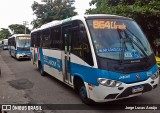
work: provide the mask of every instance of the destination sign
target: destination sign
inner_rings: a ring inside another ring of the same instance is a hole
[[[117,24],[117,21],[103,20],[93,20],[93,28],[96,29],[118,29],[125,30],[126,29],[126,25],[124,23],[120,24]]]
[[[29,37],[18,37],[19,40],[29,40],[31,38]]]

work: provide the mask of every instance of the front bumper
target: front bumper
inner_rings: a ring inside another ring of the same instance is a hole
[[[21,53],[23,54],[16,54],[16,58],[18,59],[29,58],[30,58],[30,54],[25,54]]]
[[[88,88],[88,94],[90,99],[94,100],[96,102],[103,102],[112,101],[125,98],[128,98],[140,95],[146,92],[150,91],[158,86],[159,80],[159,76],[157,79],[153,80],[150,78],[145,81],[129,84],[122,83],[119,87],[109,87],[101,85],[97,86],[93,86],[92,90],[89,90]],[[142,91],[134,92],[133,94],[133,88],[137,87],[141,87],[139,86],[143,86],[143,90]],[[86,82],[85,85],[88,85]]]
[[[3,49],[8,49],[8,46],[3,46]]]

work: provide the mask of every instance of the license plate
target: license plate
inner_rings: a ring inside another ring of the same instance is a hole
[[[135,93],[143,91],[144,87],[145,86],[138,86],[133,88],[132,89],[132,93]]]

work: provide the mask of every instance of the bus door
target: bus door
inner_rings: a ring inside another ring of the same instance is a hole
[[[13,45],[11,47],[11,53],[13,57],[16,57],[17,44],[17,38],[15,37],[13,37],[12,42],[13,40]]]
[[[36,64],[36,56],[35,47],[35,43],[32,51],[33,64]]]
[[[30,50],[32,54],[31,53],[32,56],[31,57],[33,64],[37,65],[38,67],[37,62],[37,55],[36,57],[37,50],[36,45],[37,41],[36,43],[37,38],[36,40],[37,36],[37,34],[32,34],[32,35],[31,48],[30,46],[31,49]]]
[[[69,84],[73,83],[72,82],[71,74],[70,71],[71,73],[70,69],[71,71],[70,67],[70,63],[71,59],[70,55],[71,49],[71,26],[70,25],[62,27],[62,37],[64,41],[64,47],[63,45],[64,51],[62,54],[62,66],[63,66],[62,70],[63,74],[63,78],[64,82],[68,83]]]

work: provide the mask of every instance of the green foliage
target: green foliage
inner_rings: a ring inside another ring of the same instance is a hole
[[[88,14],[114,14],[129,17],[134,19],[140,25],[142,29],[145,33],[149,39],[150,42],[153,43],[153,40],[156,38],[160,38],[160,0],[93,0],[89,3],[92,5],[96,5],[96,8],[94,9],[89,9],[85,12]]]
[[[65,18],[73,16],[77,14],[75,11],[74,13],[75,7],[72,6],[73,2],[71,2],[68,0],[67,0],[64,2],[63,2],[60,0],[54,0],[54,2],[49,2],[45,4],[39,4],[36,2],[35,1],[33,5],[32,3],[32,9],[34,13],[37,18],[36,19],[32,21],[32,23],[34,27],[35,28],[40,26],[46,23],[50,22],[54,20],[58,20],[65,19]]]
[[[2,28],[1,27],[0,34],[0,39],[6,39],[11,36],[11,34],[8,29]]]
[[[30,32],[30,30],[28,28],[23,25],[15,24],[10,25],[8,26],[14,34],[25,34],[25,28],[26,30],[26,34],[29,34]]]

